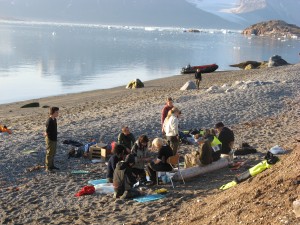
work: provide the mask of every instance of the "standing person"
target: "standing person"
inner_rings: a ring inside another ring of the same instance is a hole
[[[161,117],[162,133],[165,134],[164,128],[163,126],[165,119],[167,116],[169,111],[174,107],[173,104],[173,99],[170,97],[169,96],[166,100],[166,104],[162,110]]]
[[[173,153],[175,156],[179,147],[179,140],[178,121],[178,116],[180,115],[180,111],[178,108],[174,107],[169,111],[164,123],[164,128],[166,135],[166,136],[168,143],[172,149]]]
[[[222,122],[218,122],[215,126],[215,128],[218,132],[219,133],[218,138],[222,144],[221,150],[221,154],[230,154],[231,151],[234,143],[234,135],[233,131],[226,127],[224,125]]]
[[[200,69],[197,69],[195,73],[196,84],[199,91],[200,85],[200,83],[202,79],[202,75],[201,74]]]
[[[123,126],[122,129],[122,133],[119,134],[118,139],[118,144],[119,144],[123,145],[126,149],[127,154],[129,154],[133,145],[135,142],[135,138],[134,136],[130,131],[128,127],[129,126]]]
[[[153,183],[156,182],[156,171],[172,171],[172,167],[167,163],[167,159],[171,156],[173,156],[173,154],[172,150],[169,145],[166,145],[163,140],[164,139],[159,138],[155,138],[152,143],[152,147],[158,150],[158,155],[156,160],[151,162],[152,163],[148,164],[147,169],[150,179]]]
[[[46,154],[45,165],[46,171],[50,171],[54,169],[58,169],[56,170],[60,169],[54,165],[54,157],[56,153],[57,143],[57,122],[56,118],[58,117],[59,112],[59,108],[57,107],[50,107],[50,115],[47,121],[46,122],[46,130],[45,134],[46,148]]]
[[[135,156],[135,164],[132,169],[134,174],[139,178],[141,182],[146,182],[145,163],[150,161],[149,153],[148,148],[148,144],[149,140],[147,136],[145,135],[141,135],[135,143],[132,148],[131,153],[132,154]]]

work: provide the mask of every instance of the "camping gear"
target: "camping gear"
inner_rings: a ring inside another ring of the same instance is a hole
[[[228,166],[228,160],[223,158],[220,159],[216,161],[211,164],[204,166],[200,166],[192,167],[184,169],[181,170],[181,173],[184,179],[187,179],[192,178],[199,175],[214,171],[221,168]],[[173,181],[174,179],[175,181],[180,179],[180,174],[177,172],[176,172],[173,177]]]
[[[100,184],[94,185],[96,193],[100,193],[104,194],[113,193],[114,191],[114,187],[112,183],[104,183]]]
[[[165,197],[165,195],[159,194],[155,194],[151,195],[142,196],[132,199],[134,200],[141,203],[152,201],[161,199]]]
[[[267,160],[265,160],[252,167],[248,170],[241,174],[235,177],[234,181],[232,181],[220,187],[221,190],[226,190],[236,185],[237,184],[242,182],[246,180],[251,177],[253,177],[267,169],[271,167],[272,164],[269,164]],[[271,156],[267,154],[266,158],[269,158],[273,156]],[[275,162],[274,158],[270,160],[273,164],[274,160]]]
[[[177,155],[171,156],[167,159],[167,163],[172,167],[172,171],[168,171],[166,174],[166,176],[163,181],[165,183],[167,183],[169,178],[172,184],[173,189],[174,187],[173,178],[176,173],[178,177],[180,176],[184,184],[185,184],[184,177],[182,176],[179,161],[179,154],[175,154]],[[164,172],[166,171],[156,171],[157,185],[159,184],[158,181],[158,173]],[[175,169],[177,169],[176,171],[175,173]]]
[[[72,140],[65,140],[64,139],[63,144],[71,145],[77,147],[83,146],[83,144],[79,142]]]
[[[269,150],[270,153],[271,151],[271,153],[276,155],[277,154],[282,154],[286,153],[286,150],[285,150],[279,146],[277,145],[273,147]]]
[[[87,174],[91,172],[84,170],[83,170],[73,170],[72,169],[71,174]]]
[[[144,85],[142,81],[138,79],[134,80],[128,83],[128,86],[127,84],[126,89],[129,89],[142,88],[144,87]]]
[[[93,186],[84,186],[79,192],[74,195],[77,197],[84,195],[90,195],[94,193],[95,193],[95,187]]]
[[[185,74],[194,73],[198,70],[196,69],[200,69],[200,72],[203,73],[209,73],[213,72],[218,69],[218,65],[216,64],[210,64],[210,65],[194,66],[192,66],[188,65],[187,67],[183,67],[181,71],[181,74]]]
[[[89,157],[90,159],[95,158],[100,158],[104,160],[107,159],[108,155],[112,154],[111,153],[111,150],[110,150],[106,148],[107,144],[99,143],[100,144],[96,144],[89,147]]]
[[[38,151],[34,149],[25,149],[21,151],[22,154],[29,155],[33,153],[38,153]]]
[[[5,133],[5,132],[9,134],[12,134],[12,131],[11,130],[6,127],[8,126],[3,125],[5,126],[1,126],[0,124],[0,133]]]

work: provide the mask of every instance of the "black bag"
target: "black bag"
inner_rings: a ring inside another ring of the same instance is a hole
[[[268,164],[274,164],[279,161],[279,158],[271,153],[272,152],[268,151],[264,159],[266,159]]]

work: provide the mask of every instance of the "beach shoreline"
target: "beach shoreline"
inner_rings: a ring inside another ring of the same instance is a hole
[[[185,204],[191,203],[197,199],[205,200],[210,196],[223,197],[222,193],[217,189],[222,185],[232,180],[236,174],[246,171],[246,167],[239,171],[233,172],[227,168],[188,181],[186,185],[177,182],[174,189],[167,184],[168,193],[164,199],[147,203],[139,203],[132,201],[113,200],[111,196],[106,194],[99,194],[77,198],[73,195],[91,179],[105,178],[106,168],[105,163],[93,164],[88,159],[78,158],[66,159],[70,146],[62,144],[63,140],[74,140],[85,144],[91,138],[108,143],[115,141],[123,125],[128,125],[137,138],[140,134],[147,134],[151,139],[161,135],[160,113],[167,97],[173,97],[175,106],[182,110],[182,116],[179,123],[182,130],[197,128],[210,128],[217,122],[222,121],[236,133],[235,149],[244,141],[256,147],[259,153],[240,159],[249,161],[248,167],[260,162],[267,150],[278,144],[291,152],[299,151],[295,141],[299,136],[298,126],[299,122],[300,84],[300,64],[255,70],[215,72],[211,74],[203,74],[200,90],[178,90],[189,80],[194,81],[194,75],[178,75],[144,82],[145,88],[130,90],[122,86],[114,88],[37,99],[0,105],[0,124],[6,125],[13,131],[11,135],[0,135],[0,198],[0,223],[7,224],[19,223],[30,224],[62,223],[71,224],[168,224],[167,218],[173,218],[172,224],[180,224],[176,212]],[[58,149],[56,161],[60,171],[49,175],[41,169],[29,172],[30,168],[44,163],[45,153],[45,146],[43,134],[49,109],[41,106],[57,106],[61,109],[58,121]],[[182,145],[179,152],[182,156],[194,150],[194,146]],[[34,101],[41,103],[39,108],[19,108],[23,105]],[[89,170],[91,174],[74,176],[70,170]],[[265,221],[275,224],[281,215],[279,214]],[[245,217],[239,220],[244,223],[254,222]],[[24,154],[24,150],[34,150],[35,154]],[[289,220],[295,222],[296,218],[289,212]],[[216,217],[204,223],[216,222]],[[223,224],[231,224],[229,219],[223,221]],[[225,203],[221,208],[226,209]],[[161,187],[154,187],[151,191]],[[156,152],[152,152],[153,158]]]

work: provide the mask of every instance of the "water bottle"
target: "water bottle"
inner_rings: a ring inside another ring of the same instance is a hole
[[[293,209],[295,210],[293,210],[297,218],[299,218],[300,216],[300,200],[295,200],[293,203]]]

